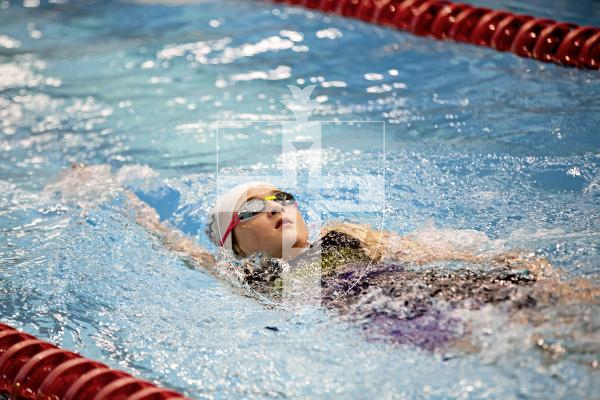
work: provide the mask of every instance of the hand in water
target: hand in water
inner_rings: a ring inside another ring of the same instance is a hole
[[[140,179],[158,176],[149,167],[139,166],[127,166],[122,168],[113,176],[110,165],[106,164],[98,165],[87,165],[80,163],[73,163],[70,168],[62,172],[56,182],[48,185],[43,190],[50,201],[76,205],[82,208],[82,215],[91,208],[122,194],[126,197],[128,207],[133,209],[135,213],[135,222],[160,239],[166,247],[194,260],[198,264],[209,269],[214,263],[214,257],[192,239],[165,222],[161,220],[156,210],[141,200],[132,192],[123,187],[121,183],[132,177]]]
[[[106,164],[87,166],[83,164],[73,164],[70,168],[61,173],[57,181],[46,186],[43,191],[43,196],[66,205],[74,204],[86,210],[96,206],[101,203],[112,199],[122,191],[121,187],[112,176],[110,166]]]

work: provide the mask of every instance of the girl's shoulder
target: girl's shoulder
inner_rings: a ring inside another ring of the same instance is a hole
[[[312,243],[308,249],[293,259],[289,261],[290,266],[292,271],[314,270],[315,268],[319,268],[324,277],[337,271],[343,265],[352,263],[368,261],[370,257],[361,238],[344,229],[328,229],[323,229],[319,238]]]
[[[335,222],[327,225],[322,228],[317,239],[303,252],[294,258],[287,261],[277,258],[271,258],[261,253],[255,253],[241,260],[237,266],[236,271],[239,278],[259,291],[273,294],[273,290],[281,289],[282,274],[286,269],[296,275],[301,275],[307,271],[312,271],[318,268],[325,275],[332,274],[342,266],[351,263],[378,261],[371,256],[377,241],[371,237],[372,231],[369,225],[364,225]]]
[[[376,261],[380,259],[383,253],[385,246],[385,236],[383,231],[374,230],[369,224],[361,224],[342,222],[337,221],[328,224],[321,229],[317,242],[322,241],[335,243],[337,245],[350,245],[356,248],[362,249],[372,260]]]
[[[320,236],[314,243],[309,246],[312,248],[319,247],[326,250],[334,248],[338,248],[342,247],[347,248],[358,249],[362,247],[362,243],[359,239],[352,235],[342,231],[333,229],[323,232]]]

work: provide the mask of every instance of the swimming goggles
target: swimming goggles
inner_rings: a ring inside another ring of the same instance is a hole
[[[246,222],[256,217],[266,209],[267,201],[272,201],[284,206],[290,206],[292,205],[299,206],[294,196],[288,192],[279,191],[269,196],[251,199],[242,204],[238,211],[233,216],[221,240],[221,246],[223,246],[226,239],[233,229],[240,223]]]

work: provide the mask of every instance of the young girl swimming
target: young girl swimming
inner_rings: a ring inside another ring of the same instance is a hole
[[[219,276],[232,276],[256,291],[275,300],[281,300],[285,282],[301,282],[319,277],[321,305],[338,311],[360,325],[368,336],[402,344],[411,344],[429,350],[447,349],[450,345],[474,352],[479,347],[470,339],[475,329],[474,316],[477,312],[494,307],[509,314],[512,320],[539,326],[551,322],[558,305],[600,303],[600,291],[585,279],[563,281],[546,259],[511,253],[477,254],[459,249],[447,240],[424,240],[415,234],[403,236],[390,232],[377,232],[367,225],[333,222],[322,228],[316,241],[308,243],[309,232],[295,196],[266,182],[250,182],[237,186],[218,198],[207,219],[206,232],[211,241],[233,257],[224,261],[160,219],[156,211],[131,192],[124,190],[129,203],[136,210],[136,221],[161,240],[166,247],[190,259],[194,264]],[[93,175],[104,174],[110,185],[116,185],[107,166],[86,167],[75,165],[67,175],[76,182],[85,182]],[[542,339],[534,338],[542,350],[551,353],[565,349],[550,346]],[[458,262],[458,266],[440,268],[440,262]],[[85,190],[85,185],[76,186],[76,190]]]

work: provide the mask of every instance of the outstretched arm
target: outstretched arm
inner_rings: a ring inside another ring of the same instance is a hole
[[[105,164],[88,166],[81,164],[73,164],[70,169],[62,172],[57,182],[47,185],[44,191],[48,193],[60,192],[63,200],[79,204],[84,210],[108,199],[116,193],[124,193],[130,205],[136,212],[136,222],[145,228],[151,233],[159,238],[166,248],[179,253],[190,260],[196,265],[206,269],[210,272],[214,272],[215,258],[205,249],[199,245],[195,241],[167,223],[161,222],[157,213],[153,208],[141,200],[133,193],[124,188],[111,173],[110,166]]]
[[[125,194],[129,202],[136,211],[136,222],[158,237],[167,249],[171,250],[191,259],[197,265],[208,270],[213,271],[215,264],[215,259],[213,255],[193,240],[175,228],[165,222],[161,222],[156,210],[140,199],[132,192],[125,190]]]

